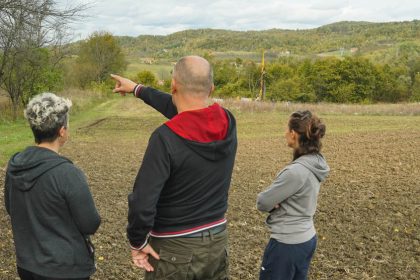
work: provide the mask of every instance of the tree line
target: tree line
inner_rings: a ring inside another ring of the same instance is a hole
[[[306,59],[283,58],[266,64],[264,77],[266,88],[266,99],[274,101],[319,102],[352,103],[396,102],[415,101],[420,101],[420,57],[413,58],[405,64],[396,65],[376,64],[363,57],[347,57],[343,58],[329,57],[328,58]],[[215,94],[219,96],[236,97],[234,96],[256,97],[260,91],[261,65],[254,62],[237,59],[233,61],[213,61],[215,85],[217,89]]]
[[[310,102],[354,103],[401,102],[420,102],[420,57],[409,60],[406,64],[395,65],[381,64],[375,64],[363,57],[347,57],[343,58],[327,57],[329,58],[306,59],[284,58],[267,63],[264,68],[265,96],[266,100],[275,101]],[[212,63],[214,72],[215,96],[225,98],[234,98],[238,97],[257,98],[260,91],[262,66],[254,61],[237,58],[233,60],[216,60],[210,56],[205,57]],[[136,75],[133,79],[139,82],[168,91],[170,87],[170,81],[159,81],[151,71],[143,70]]]
[[[16,116],[20,105],[25,105],[32,96],[44,91],[58,91],[66,88],[75,87],[86,89],[99,88],[108,92],[113,85],[109,77],[110,73],[124,73],[128,64],[126,58],[127,50],[122,47],[121,40],[106,32],[95,32],[88,38],[75,44],[69,44],[66,37],[70,22],[81,17],[87,6],[76,6],[60,10],[54,0],[5,0],[0,3],[0,88],[8,93]],[[345,57],[291,56],[277,57],[268,52],[264,73],[267,100],[278,101],[359,103],[420,101],[420,47],[416,44],[406,43],[401,45],[397,54],[388,63],[379,63],[360,55]],[[254,60],[239,58],[220,59],[208,52],[200,53],[210,61],[214,68],[215,95],[222,97],[246,97],[255,98],[260,90],[262,66]],[[141,71],[131,78],[142,83],[170,91],[170,81],[158,80],[152,71]],[[334,32],[351,33],[353,29],[360,30],[360,24],[323,26],[322,32]],[[154,40],[163,40],[163,37],[146,36],[143,44],[146,48]],[[174,46],[183,43],[188,37],[177,40],[177,36],[172,36],[171,42]],[[408,24],[393,24],[394,34],[398,34],[397,27]],[[406,31],[407,36],[418,30]],[[409,26],[417,26],[418,22],[414,21]],[[207,32],[198,30],[193,32]]]

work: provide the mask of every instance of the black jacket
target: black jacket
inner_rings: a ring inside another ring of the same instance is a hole
[[[228,194],[237,146],[236,124],[235,119],[229,111],[222,109],[226,117],[228,128],[224,139],[205,143],[185,139],[172,131],[168,125],[164,124],[157,128],[151,136],[139,171],[135,181],[133,191],[128,197],[129,209],[127,234],[132,248],[143,248],[147,243],[148,233],[157,234],[184,232],[207,225],[211,225],[224,219],[228,203]],[[177,111],[169,94],[145,87],[141,89],[140,98],[165,116],[170,119],[177,115]],[[223,120],[215,120],[216,123]]]
[[[96,209],[84,175],[71,161],[46,148],[36,147],[29,147],[25,150],[13,156],[9,162],[6,175],[5,188],[5,199],[6,209],[11,218],[14,239],[18,266],[24,269],[43,276],[66,278],[82,278],[90,276],[95,270],[93,255],[89,250],[87,242],[88,236],[95,233],[100,223],[100,218]]]

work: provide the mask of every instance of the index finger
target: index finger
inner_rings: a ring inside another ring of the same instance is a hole
[[[117,81],[119,81],[123,78],[121,76],[113,74],[110,74],[111,78],[112,78]]]

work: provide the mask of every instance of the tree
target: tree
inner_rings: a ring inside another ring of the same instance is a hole
[[[251,97],[256,97],[259,91],[260,75],[261,77],[260,70],[256,64],[257,63],[255,63],[251,61],[247,61],[244,65],[243,78],[245,86]]]
[[[278,79],[278,80],[271,84],[267,96],[269,99],[277,101],[295,101],[299,95],[300,91],[299,89],[300,87],[299,82],[294,79]]]
[[[59,9],[56,1],[50,0],[4,0],[0,2],[0,86],[7,91],[12,102],[14,115],[16,119],[19,104],[24,98],[36,93],[35,90],[39,86],[40,78],[48,67],[52,71],[62,56],[59,48],[66,36],[65,31],[70,21],[75,19],[87,6],[77,6],[67,9]],[[46,55],[46,46],[56,55]]]
[[[322,59],[315,61],[311,67],[304,66],[306,67],[305,72],[304,70],[305,75],[303,78],[309,83],[311,88],[313,89],[316,96],[316,101],[320,101],[337,102],[335,97],[333,93],[333,89],[337,88],[341,78],[337,68],[338,64],[340,60],[333,58],[328,58],[326,59]]]
[[[111,73],[118,73],[126,69],[126,64],[125,57],[119,44],[112,34],[105,32],[94,32],[86,41],[81,44],[79,54],[77,61],[80,86],[84,87],[88,86],[91,82],[95,82],[100,83],[108,80]]]
[[[229,83],[233,83],[237,81],[237,71],[235,67],[235,64],[231,62],[226,60],[227,61],[218,61],[213,64],[214,74],[214,83],[216,88],[220,88],[224,86]]]
[[[17,47],[16,52],[13,56],[13,60],[8,62],[5,67],[6,71],[3,81],[3,88],[8,92],[12,102],[14,112],[18,111],[18,104],[26,105],[31,97],[43,91],[50,91],[59,88],[61,84],[61,74],[58,69],[54,67],[52,54],[48,49],[44,48],[21,49]]]
[[[420,74],[420,56],[416,56],[414,57],[408,61],[407,65],[408,67],[408,73],[411,79],[411,83],[413,86],[416,80],[416,74],[417,76],[419,72]]]
[[[375,91],[377,73],[374,65],[366,59],[360,58],[345,58],[344,60],[339,62],[337,66],[337,69],[341,79],[337,86],[333,91],[334,101],[337,102],[349,102],[356,103],[368,101],[371,101]]]
[[[151,71],[147,70],[142,70],[136,75],[135,80],[139,83],[149,86],[155,87],[157,84],[156,78],[154,74]]]
[[[420,73],[417,73],[415,76],[414,81],[414,85],[413,83],[412,90],[410,100],[411,101],[420,102]]]
[[[382,66],[378,66],[378,71],[376,89],[372,98],[374,102],[398,102],[406,100],[406,96],[408,95],[409,87],[408,83],[402,79],[398,79],[401,73],[398,69],[392,68],[386,64]]]

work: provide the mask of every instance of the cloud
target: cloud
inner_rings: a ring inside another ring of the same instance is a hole
[[[87,12],[89,16],[82,21],[74,25],[75,31],[81,39],[94,31],[101,30],[109,31],[116,35],[122,35],[137,36],[141,34],[153,34],[157,35],[168,34],[185,29],[208,28],[213,28],[237,30],[258,30],[274,28],[297,29],[312,28],[338,21],[348,20],[381,22],[409,20],[418,19],[420,14],[420,1],[398,0],[400,1],[374,0],[369,1],[361,0],[297,0],[293,1],[275,0],[260,1],[256,0],[215,0],[211,1],[201,0],[182,0],[172,1],[166,0],[144,1],[122,0],[118,1],[110,0],[97,0]],[[86,1],[78,0],[80,4]]]

